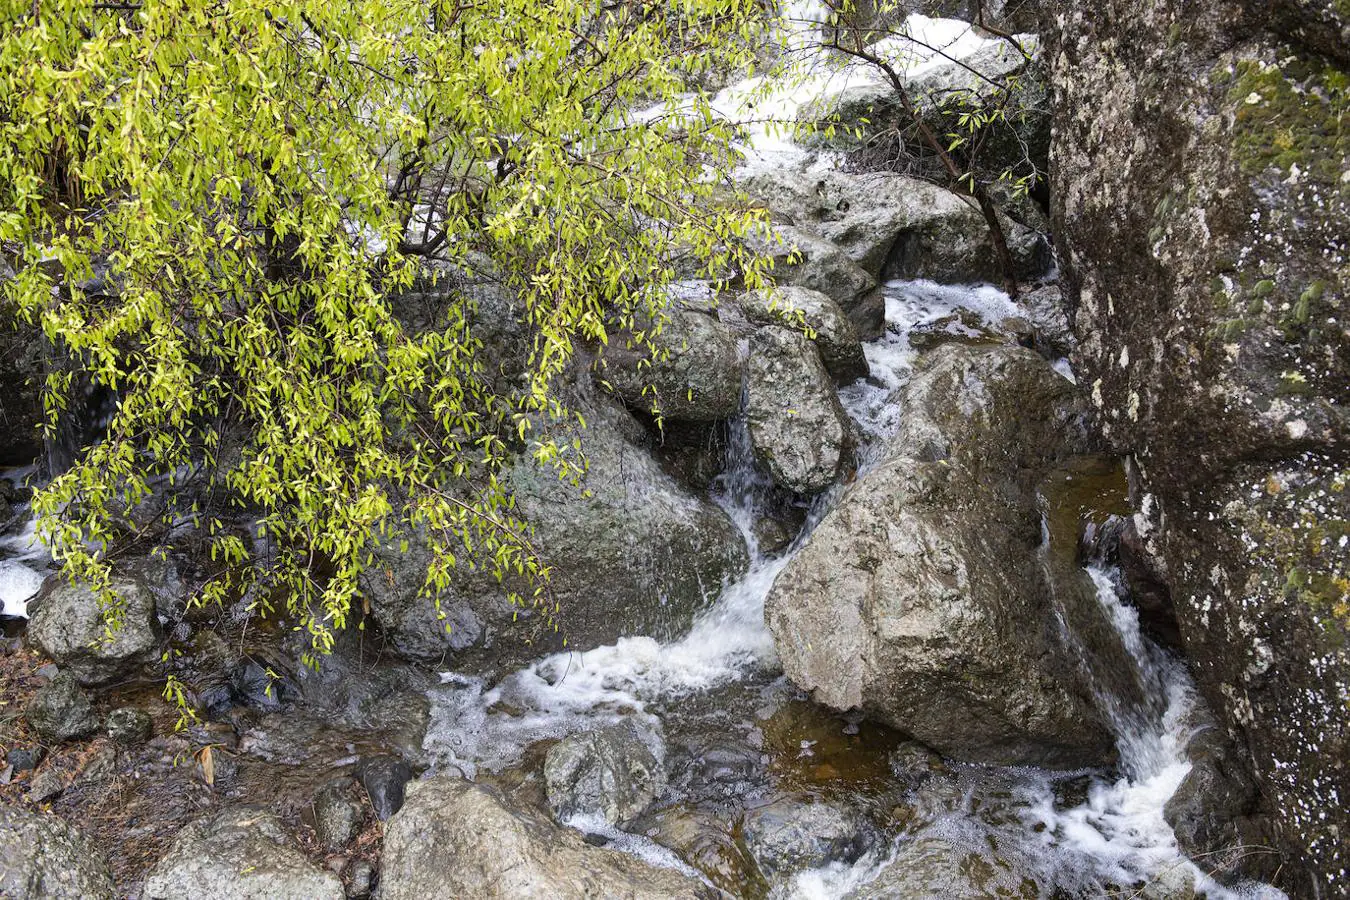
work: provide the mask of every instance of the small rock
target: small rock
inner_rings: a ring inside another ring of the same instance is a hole
[[[876,844],[876,833],[858,812],[841,804],[812,797],[785,797],[747,813],[742,827],[745,845],[767,877],[820,867],[832,862],[854,862]]]
[[[404,802],[406,785],[413,777],[412,769],[406,761],[387,755],[368,758],[359,763],[357,777],[369,796],[372,805],[380,821],[386,821],[401,808]]]
[[[373,865],[365,860],[357,860],[352,862],[348,870],[346,894],[350,900],[365,900],[371,896],[374,888],[375,878],[376,873]]]
[[[35,769],[42,759],[44,755],[40,747],[30,748],[12,748],[6,755],[6,761],[8,765],[12,766],[16,774]]]
[[[60,795],[67,787],[66,781],[62,775],[53,769],[49,768],[38,772],[32,779],[28,786],[27,799],[30,803],[35,805],[44,803]]]
[[[37,690],[25,711],[25,718],[44,740],[54,744],[88,736],[98,731],[100,721],[93,711],[92,703],[73,675],[62,673]]]
[[[912,784],[924,781],[935,774],[946,774],[947,770],[940,756],[924,745],[916,741],[906,741],[899,745],[888,757],[889,766],[893,775],[899,780]]]
[[[153,734],[153,722],[151,716],[145,711],[135,707],[121,707],[112,711],[107,718],[106,729],[113,741],[124,746],[131,746],[148,741]]]
[[[251,658],[246,658],[239,661],[231,670],[229,676],[229,683],[232,694],[237,701],[251,708],[272,711],[280,709],[282,704],[282,693],[285,687],[281,681],[273,678],[266,667]]]
[[[320,842],[330,851],[337,851],[346,846],[358,834],[364,815],[364,807],[351,795],[356,782],[349,778],[339,778],[326,783],[316,791],[312,805],[313,824]]]
[[[80,783],[98,781],[112,776],[116,772],[117,752],[115,748],[105,743],[98,747],[84,764],[79,773],[77,779]]]
[[[632,823],[665,790],[666,771],[630,725],[620,725],[602,730],[586,732],[568,737],[550,749],[545,760],[544,773],[549,804],[561,820],[576,815],[598,815],[611,825],[623,826]]]

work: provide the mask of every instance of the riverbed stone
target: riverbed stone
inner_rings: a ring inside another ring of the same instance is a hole
[[[1186,746],[1186,755],[1192,766],[1164,807],[1164,817],[1172,828],[1180,849],[1192,859],[1203,860],[1204,870],[1215,878],[1230,879],[1240,876],[1244,869],[1241,860],[1252,853],[1260,854],[1264,841],[1252,840],[1253,814],[1257,812],[1257,790],[1236,749],[1206,710],[1201,721],[1195,723],[1196,732]]]
[[[1037,354],[1023,348],[943,346],[925,356],[899,400],[906,414],[882,461],[854,483],[775,580],[764,612],[787,676],[819,702],[839,710],[857,709],[922,741],[948,758],[985,763],[1073,768],[1107,761],[1113,745],[1073,651],[1061,637],[1055,598],[1067,595],[1095,603],[1090,583],[1084,592],[1059,590],[1041,556],[1042,528],[1037,488],[1047,469],[1084,442],[1082,411],[1072,387]]]
[[[768,235],[755,235],[748,239],[749,246],[755,252],[772,258],[774,262],[773,276],[777,284],[802,287],[822,292],[833,299],[853,322],[859,336],[866,341],[880,335],[884,318],[884,302],[877,277],[862,267],[838,245],[805,228],[788,225],[775,225]]]
[[[900,842],[894,857],[877,878],[846,895],[846,900],[916,900],[932,898],[961,898],[971,900],[987,898],[1015,898],[1019,900],[1034,900],[1046,895],[1032,874],[1015,860],[994,853],[986,846],[966,845],[939,837],[922,837]]]
[[[149,740],[153,733],[153,721],[149,713],[136,707],[120,707],[109,712],[106,722],[106,730],[114,742],[126,746],[131,746],[144,743]]]
[[[877,841],[875,830],[860,812],[842,803],[809,796],[787,796],[752,810],[745,815],[742,832],[746,847],[768,880],[780,879],[805,869],[816,868],[835,862],[852,863],[874,846]]]
[[[313,825],[317,836],[325,848],[331,852],[340,851],[358,834],[365,815],[364,807],[354,796],[355,781],[345,777],[328,781],[316,791],[311,806]]]
[[[515,514],[533,525],[531,544],[551,571],[546,608],[510,603],[506,592],[512,588],[529,598],[532,586],[511,575],[501,584],[489,573],[458,567],[439,603],[446,619],[440,620],[423,586],[429,554],[413,539],[405,551],[396,539],[376,553],[377,563],[364,572],[362,583],[374,615],[393,647],[402,655],[437,663],[453,660],[457,672],[499,672],[553,651],[590,649],[635,634],[667,640],[685,632],[695,616],[719,595],[724,584],[744,572],[750,559],[743,535],[725,512],[705,497],[696,495],[664,471],[653,452],[651,434],[615,399],[598,395],[587,383],[571,398],[572,408],[584,414],[587,425],[563,432],[558,442],[565,446],[580,440],[588,465],[578,485],[561,479],[553,468],[522,457],[505,474],[516,501]]]
[[[921,178],[887,172],[863,173],[777,169],[752,175],[743,185],[753,198],[766,206],[786,236],[816,235],[835,247],[871,277],[883,281],[895,278],[925,278],[943,283],[1002,282],[1002,271],[983,215],[971,198]],[[1002,214],[999,218],[1020,279],[1042,275],[1049,263],[1048,247],[1039,233]],[[854,316],[863,339],[877,336]],[[790,278],[792,284],[806,284]],[[803,244],[811,247],[809,236]]]
[[[383,822],[399,811],[405,801],[405,790],[413,775],[412,769],[407,761],[389,755],[379,755],[362,760],[357,769],[357,778],[365,789],[377,816]]]
[[[608,383],[617,395],[632,408],[650,412],[655,402],[662,417],[685,421],[710,422],[731,418],[739,411],[741,400],[741,364],[735,336],[713,313],[678,309],[673,311],[660,332],[651,336],[652,349],[626,347],[623,334],[612,337],[609,346],[599,358],[601,369],[597,377]]]
[[[130,674],[155,659],[160,633],[154,596],[141,579],[134,577],[114,577],[111,587],[124,607],[119,625],[110,636],[106,635],[103,613],[96,595],[82,584],[73,584],[54,574],[46,582],[35,604],[27,634],[28,640],[84,685],[99,685]]]
[[[811,339],[817,348],[827,370],[839,383],[847,383],[867,376],[869,370],[866,356],[854,325],[834,300],[821,292],[799,287],[785,286],[745,293],[738,300],[739,309],[748,320],[760,325],[779,325],[791,328],[804,325],[812,331]]]
[[[176,836],[167,853],[146,875],[144,900],[194,900],[208,896],[220,900],[340,900],[346,896],[340,880],[332,873],[314,866],[297,847],[277,817],[260,809],[240,807],[205,816],[186,825]]]
[[[835,388],[816,348],[802,333],[770,325],[752,334],[747,372],[747,424],[756,459],[782,487],[804,494],[819,493],[832,485],[839,474],[848,450],[848,420],[839,403]]]
[[[587,844],[579,833],[558,824],[541,811],[509,805],[495,789],[448,776],[437,776],[410,784],[406,806],[386,825],[380,888],[381,900],[459,900],[464,897],[565,900],[603,897],[615,900],[663,900],[667,898],[708,898],[713,894],[700,882],[669,869],[656,868],[628,854]]]
[[[29,812],[7,804],[0,804],[0,896],[17,900],[111,900],[116,896],[114,885],[101,854],[76,828],[53,816]]]
[[[630,725],[619,725],[608,728],[571,735],[548,750],[544,765],[544,776],[548,801],[557,816],[565,821],[574,815],[599,816],[610,825],[625,827],[637,819],[665,789],[667,780],[665,768]]]
[[[100,721],[93,709],[91,698],[81,687],[73,675],[63,672],[35,692],[24,713],[29,724],[45,740],[55,744],[90,736],[99,729]]]

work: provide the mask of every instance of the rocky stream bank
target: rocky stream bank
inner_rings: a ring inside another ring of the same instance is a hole
[[[739,182],[773,219],[778,288],[755,294],[684,281],[673,294],[668,358],[648,365],[617,351],[567,379],[568,402],[586,415],[587,494],[521,461],[510,485],[554,576],[559,629],[488,579],[462,574],[437,610],[419,591],[427,561],[391,545],[365,575],[366,609],[318,672],[302,667],[296,635],[231,608],[187,609],[204,562],[186,549],[165,559],[130,552],[119,568],[127,621],[105,642],[93,595],[58,579],[34,538],[25,485],[34,477],[32,343],[6,336],[0,363],[10,435],[0,442],[0,622],[0,897],[286,898],[669,897],[818,898],[1345,897],[1347,684],[1345,236],[1348,232],[1344,97],[1350,22],[1334,3],[1105,3],[1093,8],[1047,0],[1036,5],[1043,120],[1022,140],[1045,155],[1047,204],[1008,210],[1007,229],[1023,288],[1016,300],[988,285],[998,266],[982,217],[965,198],[912,175],[862,170],[845,147],[789,142],[749,147]],[[442,288],[473,292],[502,378],[519,369],[524,346],[511,297],[482,273],[455,273]],[[976,65],[1003,65],[964,21],[922,20],[963,62],[927,58],[910,77],[944,85]],[[869,112],[885,93],[866,78],[797,103]],[[181,729],[161,693],[167,673],[183,684],[201,720]],[[433,291],[399,298],[412,318],[436,307]],[[662,427],[648,414],[652,391],[662,402]]]

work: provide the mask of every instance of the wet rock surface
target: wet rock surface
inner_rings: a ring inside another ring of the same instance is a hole
[[[549,804],[559,818],[565,821],[573,816],[598,816],[609,824],[624,827],[636,820],[666,788],[666,770],[631,725],[620,725],[603,730],[586,732],[568,737],[550,749],[545,759],[544,776]]]
[[[1081,437],[1080,411],[1071,386],[1034,353],[1015,348],[980,349],[947,345],[931,354],[905,390],[906,418],[883,463],[866,473],[828,514],[778,578],[766,602],[766,615],[787,675],[821,702],[840,710],[860,709],[955,758],[990,763],[1073,767],[1103,762],[1112,746],[1072,656],[1057,632],[1052,590],[1036,553],[1042,537],[1035,487],[1047,468]]]
[[[74,828],[55,817],[28,812],[0,803],[0,895],[17,900],[110,900],[117,895],[101,854]]]
[[[1029,900],[1043,896],[1042,890],[1033,877],[1019,869],[1017,864],[989,854],[984,848],[970,847],[937,838],[924,838],[901,843],[894,858],[876,879],[847,895],[848,900],[928,900],[932,898],[1023,898]]]
[[[876,276],[863,268],[835,244],[803,229],[786,225],[773,227],[772,235],[767,238],[755,237],[750,243],[754,251],[774,259],[774,276],[776,284],[801,287],[821,292],[833,299],[853,322],[861,339],[869,339],[879,335],[884,317],[884,305]]]
[[[603,378],[628,405],[645,411],[657,404],[662,415],[670,419],[692,421],[715,421],[730,418],[739,411],[741,398],[741,365],[734,335],[710,312],[676,310],[658,335],[653,336],[656,355],[622,346],[622,337],[615,337],[601,358]]]
[[[819,268],[832,257],[824,248],[833,246],[872,279],[926,278],[945,283],[964,283],[1001,280],[1000,267],[981,211],[969,199],[922,179],[890,173],[805,172],[778,170],[753,176],[744,185],[748,192],[766,205],[776,221],[786,223],[778,229],[785,242],[816,253]],[[1002,223],[1021,278],[1040,275],[1048,265],[1048,251],[1043,237],[1006,217]],[[838,277],[833,270],[807,271],[805,263],[785,278],[775,275],[778,281],[825,291],[847,311],[854,308],[845,292],[828,287],[829,277]],[[867,304],[850,313],[863,339],[877,336],[882,312],[878,303],[875,311]],[[867,283],[855,275],[847,280],[858,297]],[[834,268],[847,271],[839,262]]]
[[[1215,723],[1203,722],[1185,750],[1192,767],[1164,807],[1164,814],[1180,845],[1191,858],[1206,860],[1205,870],[1220,878],[1232,878],[1253,867],[1243,860],[1250,855],[1266,855],[1270,852],[1261,850],[1264,844],[1257,830],[1259,824],[1250,818],[1256,811],[1257,791],[1239,754]]]
[[[347,845],[358,833],[365,817],[365,808],[355,797],[356,782],[346,777],[331,780],[316,791],[312,806],[313,827],[320,842],[328,851],[338,851]]]
[[[27,634],[28,640],[84,685],[101,684],[133,673],[155,659],[160,636],[154,597],[144,582],[136,578],[116,578],[111,585],[123,605],[121,624],[110,636],[105,635],[105,622],[97,597],[86,587],[68,584],[57,576],[49,580],[35,604]]]
[[[37,691],[24,712],[26,720],[43,739],[54,743],[58,743],[92,735],[100,728],[100,721],[94,710],[90,696],[82,689],[73,675],[61,673]]]
[[[362,760],[356,771],[357,777],[368,796],[378,818],[383,822],[395,814],[404,804],[406,787],[413,777],[412,767],[405,761],[392,756],[382,755]]]
[[[550,587],[556,618],[528,605],[511,605],[505,589],[527,590],[527,585],[510,580],[501,585],[488,573],[456,572],[451,589],[440,597],[440,615],[423,587],[429,554],[412,541],[406,550],[396,542],[384,547],[363,579],[375,616],[395,650],[408,657],[440,664],[453,662],[458,671],[500,670],[566,647],[582,651],[635,633],[663,638],[678,635],[719,592],[724,582],[743,572],[749,559],[743,536],[720,508],[686,488],[664,471],[652,451],[650,434],[618,402],[584,392],[579,402],[589,426],[576,434],[587,456],[587,472],[580,486],[559,479],[555,471],[521,460],[509,472],[519,514],[536,528],[531,542],[552,570]]]
[[[775,325],[759,329],[751,338],[747,378],[747,424],[756,458],[782,486],[801,493],[819,493],[834,483],[844,462],[849,429],[830,378],[814,345],[802,334]]]
[[[746,847],[766,876],[778,877],[809,868],[817,868],[833,862],[849,863],[858,859],[878,841],[875,831],[858,812],[842,804],[808,796],[781,798],[766,806],[751,810],[744,818],[742,832]]]
[[[801,322],[815,334],[810,338],[817,348],[825,367],[837,381],[846,383],[868,375],[868,364],[854,325],[831,298],[819,292],[804,288],[780,287],[743,294],[738,301],[739,310],[748,320],[761,325],[782,325],[790,328]]]
[[[380,888],[382,900],[456,900],[463,897],[557,898],[563,900],[604,896],[615,898],[706,898],[712,894],[701,882],[668,869],[655,868],[631,856],[587,844],[578,833],[556,824],[540,812],[509,807],[495,790],[459,779],[440,776],[411,784],[407,804],[387,825]]]
[[[237,808],[196,820],[181,831],[166,855],[147,875],[144,890],[145,900],[193,900],[204,897],[238,900],[266,897],[278,900],[337,900],[346,896],[338,877],[313,865],[296,847],[277,817],[258,809]]]

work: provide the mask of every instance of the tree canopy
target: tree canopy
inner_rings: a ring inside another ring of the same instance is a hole
[[[154,532],[163,543],[194,534],[209,543],[214,574],[197,600],[250,598],[255,609],[285,608],[322,652],[348,620],[374,540],[424,540],[435,553],[425,589],[435,595],[459,557],[542,584],[540,567],[498,474],[508,456],[526,452],[566,474],[580,464],[548,426],[570,415],[551,386],[580,346],[602,346],[619,331],[641,344],[660,323],[677,260],[708,274],[740,269],[752,283],[760,270],[737,241],[756,216],[724,201],[716,177],[733,159],[734,130],[690,84],[709,71],[750,65],[765,21],[755,0],[491,0],[140,0],[0,0],[0,248],[17,274],[3,284],[4,308],[40,327],[56,358],[46,396],[49,428],[94,384],[116,395],[104,435],[36,495],[35,507],[64,570],[102,592],[111,628],[120,613],[108,576],[118,543]],[[526,378],[504,391],[487,370],[473,296],[453,293],[433,326],[413,328],[399,316],[397,297],[425,274],[429,257],[444,271],[489,273],[517,295],[531,341]],[[249,514],[257,528],[242,535],[221,510]],[[191,483],[182,503],[149,501]]]

